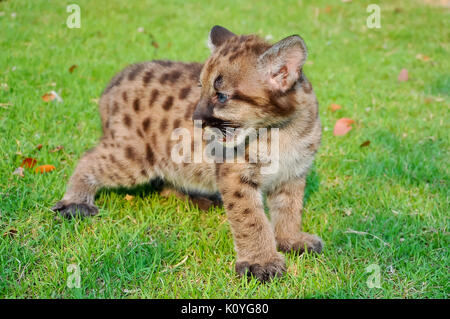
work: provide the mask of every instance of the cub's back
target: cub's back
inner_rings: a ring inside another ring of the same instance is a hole
[[[99,104],[104,136],[113,139],[117,136],[128,135],[132,132],[142,138],[151,131],[154,135],[157,127],[160,134],[170,133],[175,128],[181,126],[188,126],[192,121],[192,115],[200,94],[200,88],[197,87],[202,64],[198,63],[187,63],[167,61],[152,61],[130,65],[113,78],[103,92]]]

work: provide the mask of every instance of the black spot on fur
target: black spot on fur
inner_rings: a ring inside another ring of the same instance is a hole
[[[123,122],[125,125],[126,126],[129,128],[130,127],[132,122],[131,117],[127,114],[126,113],[123,117]]]
[[[165,101],[163,105],[163,109],[166,111],[170,110],[171,106],[172,108],[173,102],[173,96],[168,96]]]
[[[151,81],[154,76],[153,72],[152,71],[148,71],[144,74],[143,79],[143,84],[146,85]]]
[[[186,98],[189,94],[191,89],[192,88],[188,86],[180,90],[179,97],[180,100],[182,100]]]
[[[136,153],[133,147],[129,146],[128,145],[125,149],[125,154],[126,158],[130,159],[131,160],[135,160],[136,158]]]
[[[143,64],[136,64],[132,66],[131,69],[130,73],[128,75],[128,79],[132,82],[141,71],[143,68]]]
[[[135,111],[135,112],[139,112],[140,108],[140,100],[137,98],[136,98],[133,103],[133,107]]]
[[[153,89],[151,93],[151,96],[149,101],[149,105],[150,109],[152,107],[154,102],[155,102],[159,95],[159,90],[157,89]]]
[[[150,125],[151,120],[148,116],[147,119],[146,117],[142,123],[142,125],[144,132],[147,132]]]
[[[179,128],[181,123],[181,120],[179,119],[175,119],[173,123],[173,129]]]
[[[243,194],[239,191],[235,191],[233,195],[234,197],[239,198],[243,198]]]

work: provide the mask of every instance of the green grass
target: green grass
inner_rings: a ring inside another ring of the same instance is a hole
[[[420,1],[379,1],[382,29],[368,29],[366,7],[371,1],[288,1],[276,6],[271,2],[253,1],[124,1],[120,0],[84,1],[0,1],[0,78],[0,197],[0,298],[98,298],[447,298],[449,293],[449,98],[450,76],[448,9],[426,6]],[[177,199],[163,199],[152,188],[144,186],[133,190],[103,190],[96,199],[101,214],[93,218],[69,221],[56,218],[49,208],[62,197],[69,177],[82,153],[95,144],[101,133],[100,120],[95,101],[112,76],[129,63],[154,59],[202,61],[207,58],[206,38],[211,25],[222,24],[237,33],[256,33],[273,36],[274,41],[295,33],[302,35],[309,48],[309,62],[304,68],[317,93],[324,130],[323,142],[308,180],[303,228],[322,237],[326,244],[322,255],[287,256],[288,275],[265,285],[235,276],[233,241],[223,208],[204,213]],[[57,170],[43,175],[26,170],[24,179],[12,174],[26,156],[36,157],[40,164],[53,164]],[[67,29],[66,6],[77,2],[81,8],[82,29]],[[357,122],[345,137],[333,137],[332,128],[339,117],[350,117]],[[370,289],[365,283],[371,274],[364,270],[371,264],[380,265],[381,287]],[[67,288],[69,264],[78,264],[81,270],[81,288]],[[52,90],[59,92],[64,103],[44,103],[40,96]],[[409,69],[410,81],[399,83],[396,77],[402,68]],[[334,113],[327,108],[330,103],[342,104],[342,109]],[[416,54],[430,56],[430,62],[417,59]],[[58,144],[65,146],[61,152],[50,153]],[[125,201],[125,194],[135,194],[134,201]],[[74,64],[79,65],[72,74],[67,70]],[[359,147],[366,140],[372,141],[369,147]],[[158,49],[151,45],[152,39],[159,44]],[[367,232],[365,236],[347,230]]]

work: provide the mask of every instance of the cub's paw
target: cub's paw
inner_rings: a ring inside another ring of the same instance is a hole
[[[323,247],[323,242],[321,238],[316,235],[311,234],[302,232],[292,238],[277,239],[277,245],[279,250],[283,252],[294,252],[300,254],[304,253],[306,249],[310,253],[316,253],[321,254]]]
[[[276,257],[264,263],[252,263],[245,261],[240,262],[236,262],[235,268],[238,275],[242,277],[247,275],[248,276],[252,276],[262,282],[267,282],[276,277],[281,277],[286,271],[285,259],[281,256]]]
[[[66,218],[70,218],[78,216],[82,217],[91,216],[98,214],[98,209],[96,206],[85,203],[68,203],[64,201],[59,201],[56,205],[51,208],[52,211],[61,213],[59,214]]]

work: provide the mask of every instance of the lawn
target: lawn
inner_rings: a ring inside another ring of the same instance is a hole
[[[450,28],[449,9],[429,4],[434,1],[287,1],[281,3],[254,0],[240,1],[139,1],[103,0],[93,1],[8,0],[0,2],[0,232],[0,298],[447,298],[449,294],[449,146]],[[287,254],[288,275],[267,284],[238,278],[234,271],[235,257],[230,229],[223,208],[202,212],[190,204],[174,198],[164,199],[152,187],[144,185],[136,189],[102,190],[95,199],[101,214],[88,219],[62,220],[49,209],[63,194],[69,177],[83,152],[94,145],[102,133],[96,101],[112,76],[130,63],[155,59],[203,61],[209,56],[206,40],[211,25],[222,25],[237,33],[257,33],[274,41],[298,32],[309,47],[309,58],[305,69],[318,97],[323,128],[323,141],[308,181],[303,224],[304,230],[321,236],[326,244],[320,256]],[[25,167],[24,178],[13,173],[27,156],[37,159],[37,165],[54,165],[56,169],[43,175]],[[81,28],[68,29],[66,5],[77,2],[81,9]],[[368,28],[366,7],[373,2],[381,7],[381,29]],[[344,136],[333,136],[334,122],[343,117],[354,119],[353,129]],[[63,101],[44,102],[42,95],[56,91]],[[397,81],[401,69],[408,69],[409,79],[403,82]],[[73,286],[74,267],[79,270],[80,286]],[[343,107],[333,112],[329,107],[333,102]],[[366,140],[370,145],[361,147]]]

